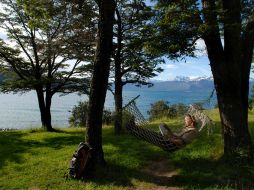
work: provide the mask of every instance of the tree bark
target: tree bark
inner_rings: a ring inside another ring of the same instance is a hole
[[[48,131],[54,131],[53,127],[52,126],[51,111],[52,95],[49,87],[46,91],[46,98],[45,113],[45,118],[46,126]]]
[[[122,129],[122,106],[123,102],[122,93],[123,88],[122,79],[122,73],[121,69],[122,65],[121,59],[122,43],[122,26],[121,17],[119,12],[117,8],[116,10],[117,22],[117,49],[115,57],[115,92],[114,96],[115,102],[115,120],[114,124],[115,128],[115,133],[119,135]]]
[[[115,102],[115,113],[116,111],[115,118],[115,124],[114,122],[115,128],[115,132],[116,134],[120,134],[122,129],[122,103],[123,105],[122,92],[123,88],[121,78],[120,80],[115,78],[115,96],[114,94]]]
[[[48,131],[54,131],[53,127],[52,129],[51,121],[50,106],[47,106],[46,106],[44,98],[44,95],[42,87],[37,87],[36,90],[38,102],[40,110],[41,119],[42,127],[43,127]],[[50,105],[51,105],[51,98],[50,100]],[[49,101],[48,99],[47,101]]]
[[[89,100],[89,106],[87,124],[87,141],[92,148],[93,148],[91,156],[91,168],[97,164],[105,164],[104,155],[102,147],[102,120],[103,110],[106,94],[108,83],[109,72],[110,66],[110,59],[112,52],[113,25],[114,20],[115,2],[112,0],[103,0],[97,1],[99,8],[99,14],[98,35],[96,52],[94,66],[93,75],[91,84],[91,88]]]
[[[239,155],[240,151],[245,150],[249,155],[252,145],[251,139],[248,130],[248,104],[249,82],[249,77],[251,61],[244,61],[244,57],[242,53],[241,29],[240,12],[240,0],[223,1],[223,9],[226,14],[223,21],[224,23],[224,50],[221,42],[214,0],[202,0],[205,22],[210,27],[203,37],[206,45],[214,80],[217,96],[224,140],[224,155],[226,156]]]

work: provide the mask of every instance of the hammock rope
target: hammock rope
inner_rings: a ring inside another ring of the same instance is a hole
[[[147,128],[148,124],[147,120],[144,117],[138,108],[135,101],[139,96],[137,96],[137,97],[130,101],[123,109],[124,110],[131,115],[131,119],[128,122],[126,126],[127,131],[129,131],[131,135],[135,136],[136,137],[161,148],[166,151],[171,152],[172,152],[184,146],[185,145],[178,145],[173,142],[169,139],[166,138],[160,133]],[[210,126],[213,124],[211,119],[206,115],[195,107],[192,104],[187,112],[188,113],[195,117],[195,119],[201,123],[201,128],[200,126],[199,131],[201,131],[206,125]]]

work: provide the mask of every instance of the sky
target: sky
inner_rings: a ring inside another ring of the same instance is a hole
[[[195,58],[189,57],[185,57],[185,59],[180,61],[174,61],[166,59],[165,58],[166,64],[160,66],[165,70],[157,76],[152,79],[155,80],[172,80],[177,76],[183,76],[188,77],[192,79],[199,77],[208,77],[212,76],[211,69],[209,64],[209,60],[207,54],[205,45],[203,41],[204,40],[199,39],[196,43],[196,48],[198,49],[195,53],[196,57]],[[154,2],[151,2],[151,0],[146,0],[147,5],[154,5]]]
[[[172,80],[177,76],[182,76],[189,77],[192,79],[198,77],[202,77],[206,76],[208,77],[212,76],[211,70],[209,65],[209,61],[206,54],[204,42],[202,40],[198,40],[197,43],[197,49],[199,49],[196,53],[196,58],[187,57],[184,59],[179,61],[175,61],[169,60],[165,58],[165,64],[160,65],[160,67],[164,70],[161,74],[160,72],[156,77],[152,78],[152,80],[164,80],[162,81],[168,80]],[[0,39],[2,39],[6,40],[7,36],[4,34],[3,30],[0,30]]]
[[[199,39],[196,43],[196,47],[195,56],[197,57],[186,57],[182,60],[176,61],[165,59],[166,62],[167,63],[159,66],[165,70],[157,76],[152,79],[157,80],[173,80],[175,77],[180,76],[188,77],[192,79],[200,77],[208,77],[212,76],[211,69],[210,67],[205,44],[203,40]]]
[[[192,79],[199,77],[208,77],[212,76],[211,69],[209,63],[209,61],[206,55],[204,55],[196,58],[192,58],[188,57],[184,60],[180,61],[174,61],[166,60],[166,64],[162,65],[160,66],[162,67],[164,71],[157,76],[152,79],[156,80],[164,80],[162,81],[168,80],[172,80],[177,76],[183,76],[188,77]]]
[[[196,56],[198,57],[194,58],[186,57],[185,60],[178,61],[174,61],[166,59],[165,58],[166,64],[160,65],[160,67],[164,70],[163,72],[158,74],[159,75],[155,77],[151,80],[172,80],[177,76],[183,76],[192,78],[199,77],[207,76],[208,77],[212,76],[211,70],[209,65],[209,61],[206,54],[204,42],[202,40],[198,40],[196,44],[197,48],[200,51],[196,51]],[[0,29],[0,39],[2,39],[6,40],[7,37],[2,29]],[[152,0],[148,0],[146,1],[148,5],[152,5],[155,3],[150,1]]]

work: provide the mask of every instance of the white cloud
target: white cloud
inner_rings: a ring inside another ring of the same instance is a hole
[[[174,69],[179,68],[175,65],[173,64],[167,64],[162,67],[164,69]]]
[[[197,57],[199,57],[207,55],[206,47],[205,43],[203,39],[198,39],[195,44],[196,48],[196,50],[194,52]]]
[[[188,76],[190,80],[196,79],[200,77],[201,76],[196,76],[198,75],[194,76]]]

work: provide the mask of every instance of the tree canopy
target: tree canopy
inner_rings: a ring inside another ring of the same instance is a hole
[[[51,118],[50,113],[51,99],[54,94],[58,92],[65,93],[77,92],[88,93],[88,86],[92,57],[94,53],[95,27],[95,15],[94,6],[91,2],[79,4],[66,1],[34,1],[30,0],[22,1],[12,1],[5,0],[1,1],[2,8],[0,16],[0,27],[8,34],[8,40],[0,40],[0,72],[8,76],[1,86],[1,92],[24,92],[32,90],[36,90],[42,119],[42,125],[51,130]]]
[[[248,130],[248,107],[249,77],[253,53],[254,39],[254,8],[254,2],[250,0],[231,0],[233,1],[222,0],[218,1],[214,0],[202,0],[201,2],[196,0],[164,1],[157,1],[154,11],[154,18],[147,26],[147,30],[151,31],[151,36],[147,42],[146,46],[147,50],[154,54],[165,55],[172,59],[179,58],[185,56],[194,56],[195,44],[198,39],[203,39],[206,45],[206,48],[211,67],[218,99],[222,128],[224,136],[224,149],[225,155],[236,155],[240,154],[239,150],[243,150],[248,152],[249,155],[252,150],[252,144]]]

